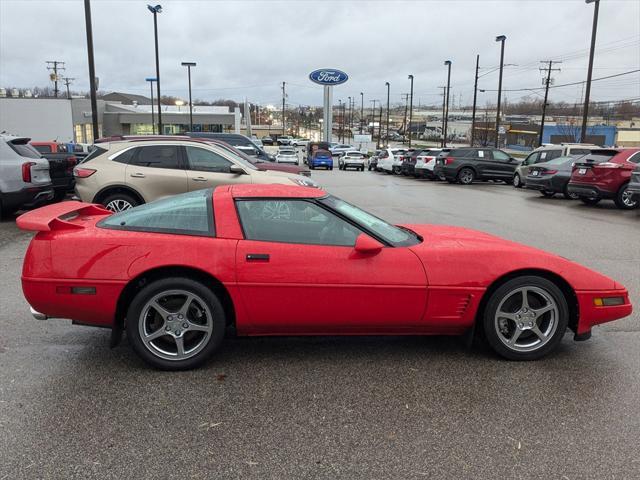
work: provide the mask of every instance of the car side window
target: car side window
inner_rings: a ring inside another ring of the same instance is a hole
[[[640,164],[640,152],[636,152],[636,153],[629,157],[628,160],[629,161],[633,163]]]
[[[357,236],[362,232],[356,227],[313,202],[304,200],[292,199],[272,200],[237,200],[237,209],[244,233],[246,239],[251,240],[299,244],[339,246],[354,246]]]
[[[528,165],[532,165],[538,162],[539,156],[539,152],[535,152],[531,154],[523,161],[522,165],[526,166]]]
[[[563,151],[559,150],[546,150],[541,152],[540,153],[540,162],[546,162],[553,159],[561,156]]]
[[[220,155],[212,151],[203,148],[186,146],[186,149],[189,167],[192,170],[222,173],[230,173],[231,162]]]
[[[98,223],[98,227],[111,229],[188,235],[211,236],[215,235],[212,206],[212,189],[206,189],[173,196],[145,204],[110,216]]]
[[[179,153],[179,147],[175,145],[162,145],[160,146],[145,146],[139,147],[136,155],[131,159],[130,164],[139,166],[148,167],[170,169],[181,169]]]
[[[495,150],[491,153],[493,153],[493,158],[498,161],[501,162],[507,162],[510,160],[510,156],[503,152],[499,150]]]
[[[129,148],[129,149],[116,154],[116,156],[111,158],[113,161],[126,164],[132,163],[132,160],[136,154],[141,148]]]

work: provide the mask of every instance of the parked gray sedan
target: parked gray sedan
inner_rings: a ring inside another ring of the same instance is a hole
[[[562,156],[546,162],[538,163],[529,167],[529,172],[524,183],[526,188],[540,191],[545,197],[551,197],[558,193],[562,193],[568,199],[578,199],[576,194],[568,192],[567,186],[571,177],[573,163],[577,158],[569,156]]]

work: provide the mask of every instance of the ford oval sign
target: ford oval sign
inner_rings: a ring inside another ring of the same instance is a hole
[[[338,85],[344,83],[348,80],[348,75],[344,72],[334,69],[321,69],[311,72],[309,75],[310,80],[318,84],[327,86],[331,86]]]

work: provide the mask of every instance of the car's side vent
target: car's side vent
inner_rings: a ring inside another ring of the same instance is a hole
[[[472,295],[469,294],[460,299],[457,306],[456,311],[456,315],[459,317],[463,317],[471,301]]]

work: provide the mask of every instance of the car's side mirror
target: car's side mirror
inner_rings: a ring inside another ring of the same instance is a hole
[[[243,168],[238,165],[234,165],[236,164],[230,166],[230,173],[238,175],[242,175],[246,174],[246,172]]]
[[[365,234],[360,234],[356,239],[354,247],[354,251],[364,254],[376,254],[380,252],[383,247],[381,243],[369,236]]]

